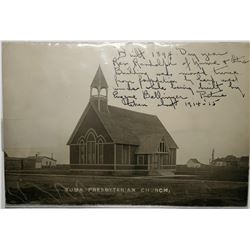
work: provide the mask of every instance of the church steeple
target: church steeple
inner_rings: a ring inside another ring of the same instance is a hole
[[[100,66],[100,64],[94,78],[90,87],[90,101],[95,103],[97,106],[99,112],[107,112],[108,110],[108,86],[106,80]]]

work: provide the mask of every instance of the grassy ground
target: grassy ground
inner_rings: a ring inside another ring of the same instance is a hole
[[[118,177],[96,176],[93,177],[83,176],[51,175],[41,174],[16,174],[10,173],[6,175],[6,204],[22,204],[33,205],[37,204],[48,205],[159,205],[182,206],[247,206],[247,196],[248,182],[219,181],[199,180],[149,177]]]

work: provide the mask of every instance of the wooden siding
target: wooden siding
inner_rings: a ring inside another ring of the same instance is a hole
[[[114,144],[105,144],[104,147],[104,164],[113,164],[114,162]]]
[[[112,144],[104,144],[103,153],[103,164],[113,164],[114,162],[114,145]],[[70,164],[80,164],[80,145],[70,145]]]
[[[169,164],[172,165],[176,165],[176,149],[170,148],[169,153],[170,157],[169,155]]]
[[[79,146],[77,145],[70,145],[70,164],[79,164]]]

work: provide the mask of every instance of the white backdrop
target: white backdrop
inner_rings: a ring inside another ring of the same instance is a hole
[[[183,209],[149,209],[21,209],[0,209],[0,233],[2,249],[119,249],[210,249],[249,249],[249,227],[250,221],[249,210],[220,209],[216,210],[202,209],[197,210]],[[39,1],[24,0],[20,1],[9,0],[0,2],[0,40],[117,40],[243,40],[249,39],[249,1],[240,0],[236,1],[197,1],[193,0],[185,1],[168,1],[164,0],[144,1],[127,0],[123,1],[93,1],[51,1],[47,0]],[[2,168],[1,164],[1,195],[2,193]]]

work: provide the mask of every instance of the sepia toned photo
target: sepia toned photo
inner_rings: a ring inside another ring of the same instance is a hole
[[[116,42],[90,43],[42,42],[3,42],[2,47],[3,108],[3,140],[6,207],[89,206],[143,206],[208,207],[246,207],[248,203],[249,156],[249,42],[185,42]]]

